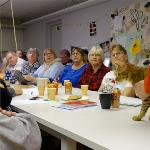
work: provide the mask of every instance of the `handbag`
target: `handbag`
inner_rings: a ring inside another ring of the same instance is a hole
[[[0,79],[0,84],[4,86],[2,88],[0,85],[0,107],[3,109],[8,109],[6,108],[10,105],[12,98],[12,96],[7,87],[6,82],[5,84],[4,80]]]

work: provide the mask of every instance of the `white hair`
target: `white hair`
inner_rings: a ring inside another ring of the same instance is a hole
[[[104,61],[104,57],[103,50],[100,46],[93,46],[90,50],[88,54],[88,59],[89,59],[91,54],[99,54],[101,56],[102,62]]]

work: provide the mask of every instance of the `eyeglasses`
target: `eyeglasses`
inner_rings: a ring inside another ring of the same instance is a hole
[[[78,56],[82,54],[78,53],[72,53],[72,56],[77,55]]]
[[[111,56],[113,58],[117,56],[119,57],[123,54],[125,54],[123,52],[119,52],[117,53],[112,53]]]
[[[53,53],[44,53],[44,56],[51,55],[53,55]]]

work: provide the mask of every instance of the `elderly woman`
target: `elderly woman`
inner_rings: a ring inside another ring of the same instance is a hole
[[[24,75],[31,74],[33,74],[40,66],[40,64],[38,60],[38,56],[39,56],[38,52],[36,48],[30,48],[27,52],[27,57],[28,61],[24,63],[23,67],[21,71]]]
[[[90,63],[86,68],[80,78],[78,82],[77,86],[80,87],[80,85],[89,85],[89,90],[98,91],[99,88],[101,84],[103,78],[106,73],[110,71],[110,69],[103,64],[103,59],[104,61],[103,54],[103,50],[99,47],[93,46],[89,52],[88,57],[89,63]]]
[[[63,72],[60,78],[60,82],[63,83],[64,83],[64,80],[70,80],[72,82],[72,86],[75,87],[76,87],[76,85],[80,77],[84,70],[87,65],[86,63],[85,65],[84,59],[84,55],[83,50],[77,47],[74,47],[71,51],[71,55],[73,63],[72,65],[69,65],[65,67]]]
[[[135,92],[133,87],[138,81],[143,80],[146,73],[146,69],[141,67],[138,67],[133,65],[128,62],[128,57],[127,52],[124,47],[118,44],[119,45],[116,45],[112,46],[111,53],[111,59],[114,70],[107,73],[104,77],[100,88],[99,91],[104,91],[108,89],[108,87],[114,88],[112,87],[119,88],[121,92],[121,95],[133,97],[135,96]]]
[[[29,81],[35,82],[36,80],[35,78],[39,77],[44,78],[49,78],[51,80],[57,79],[62,72],[64,68],[64,67],[60,61],[57,57],[57,56],[54,50],[50,48],[46,48],[43,53],[43,58],[44,62],[33,74],[33,76],[29,75],[24,75],[24,78]]]

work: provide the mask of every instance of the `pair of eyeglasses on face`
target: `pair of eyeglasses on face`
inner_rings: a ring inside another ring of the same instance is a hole
[[[79,53],[72,53],[72,56],[78,55],[77,56],[82,55]]]
[[[53,53],[44,53],[44,56],[53,55]]]
[[[112,53],[111,56],[112,58],[121,56],[121,55],[125,53],[122,52],[118,52],[116,53]]]

